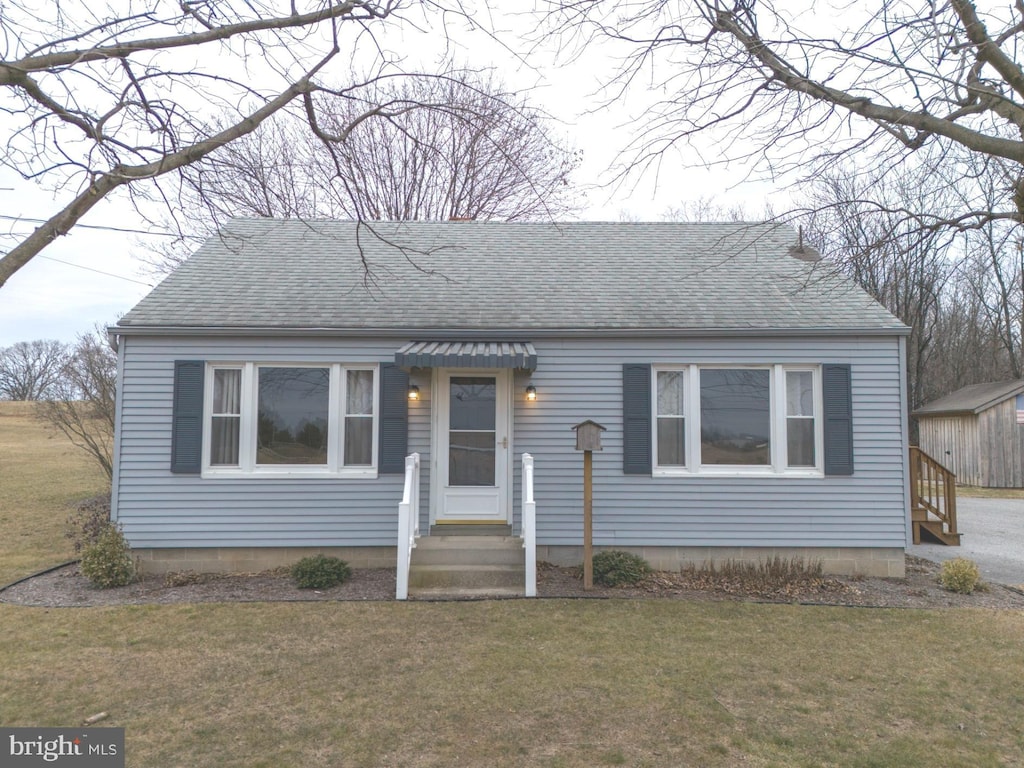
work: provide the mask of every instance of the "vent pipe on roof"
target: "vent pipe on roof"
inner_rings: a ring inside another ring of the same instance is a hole
[[[811,246],[804,244],[803,227],[801,224],[798,228],[798,245],[789,247],[789,255],[803,261],[814,262],[820,260],[821,256],[819,251]]]

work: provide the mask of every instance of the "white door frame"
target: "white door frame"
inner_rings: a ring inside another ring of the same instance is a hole
[[[513,445],[512,414],[512,373],[511,369],[455,368],[435,368],[432,375],[431,452],[431,486],[430,523],[445,522],[486,522],[510,525],[512,508]],[[495,478],[497,494],[497,515],[492,518],[473,520],[445,515],[448,489],[448,439],[450,380],[454,376],[494,376],[496,380],[495,461]]]

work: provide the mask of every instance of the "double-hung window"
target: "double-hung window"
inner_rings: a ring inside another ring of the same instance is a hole
[[[685,467],[687,462],[686,455],[686,412],[687,368],[658,370],[655,378],[656,396],[656,449],[659,464],[672,467]]]
[[[818,466],[820,452],[817,446],[817,437],[820,420],[818,416],[821,408],[817,401],[820,387],[816,385],[815,370],[784,369],[786,393],[785,431],[787,466],[794,468],[813,468]]]
[[[239,460],[241,425],[241,378],[242,370],[238,368],[221,368],[212,371],[213,381],[213,396],[210,411],[210,441],[209,464],[213,466],[237,466]]]
[[[800,474],[822,474],[821,374],[819,366],[761,365],[751,366],[695,365],[655,365],[652,376],[653,428],[653,465],[655,474],[700,473],[764,474],[769,473]]]
[[[238,364],[208,364],[207,371],[203,457],[204,472],[211,475],[254,474],[315,474],[376,475],[378,398],[377,367],[372,365],[311,365],[242,363]]]

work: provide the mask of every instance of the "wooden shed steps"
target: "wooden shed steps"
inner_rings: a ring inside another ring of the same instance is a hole
[[[935,520],[913,520],[913,543],[936,543],[951,546],[960,546],[961,533],[945,532],[943,522]]]
[[[920,544],[923,539],[950,546],[960,546],[960,537],[956,522],[956,475],[917,446],[909,446],[910,483],[910,500],[913,544]]]

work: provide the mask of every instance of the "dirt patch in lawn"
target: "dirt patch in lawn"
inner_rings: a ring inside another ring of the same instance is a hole
[[[672,599],[692,601],[745,601],[879,607],[1024,609],[1024,593],[993,583],[968,596],[944,591],[938,583],[939,564],[907,555],[907,576],[901,579],[822,576],[803,578],[781,586],[742,583],[700,572],[684,573],[656,572],[635,587],[598,587],[584,591],[579,568],[564,568],[542,563],[538,569],[538,594],[544,598],[595,598]],[[128,586],[109,589],[94,589],[73,564],[22,581],[0,592],[0,602],[50,607],[219,602],[353,601],[393,601],[396,575],[393,569],[356,570],[349,581],[332,589],[304,591],[295,587],[285,569],[252,574],[175,574],[170,577],[148,576]]]

